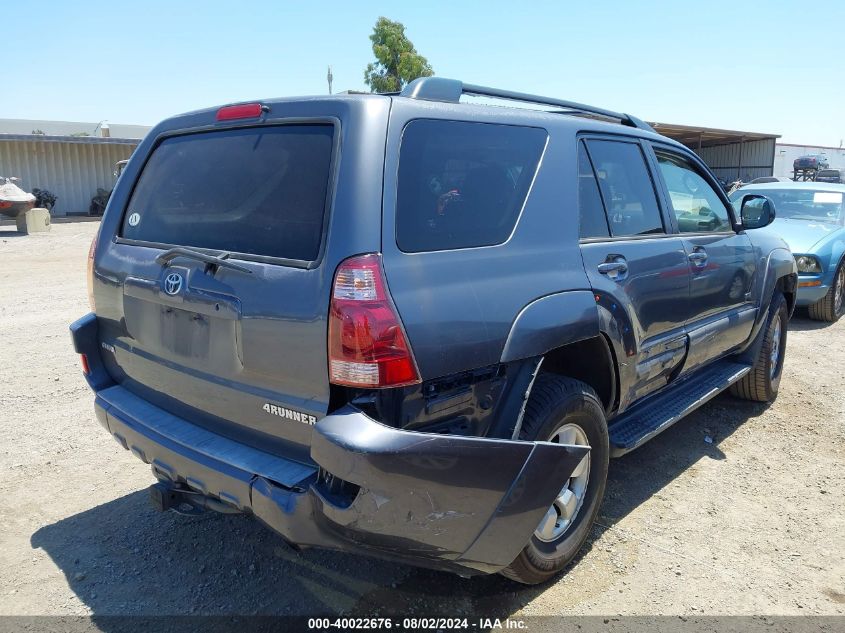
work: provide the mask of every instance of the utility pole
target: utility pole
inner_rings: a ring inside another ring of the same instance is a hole
[[[332,86],[333,78],[331,66],[329,64],[328,68],[327,77],[329,93],[331,96],[332,92]]]

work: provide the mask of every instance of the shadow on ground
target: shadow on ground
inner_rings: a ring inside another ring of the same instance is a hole
[[[430,616],[481,613],[503,619],[546,590],[547,586],[523,587],[498,576],[463,579],[450,574],[412,568],[348,554],[319,551],[293,552],[281,539],[254,520],[244,516],[210,514],[195,518],[152,511],[145,490],[106,503],[38,530],[31,538],[32,547],[43,549],[63,571],[73,591],[94,614],[288,614],[305,615],[335,613],[370,615],[384,613]],[[735,400],[723,394],[632,454],[611,462],[608,487],[599,520],[578,560],[585,555],[602,533],[701,459],[725,459],[718,444],[747,420],[763,413],[766,406]]]
[[[17,231],[14,224],[13,224],[10,229],[0,225],[0,240],[4,241],[8,238],[26,237],[28,235],[26,233],[22,233]]]
[[[806,308],[798,308],[790,320],[788,327],[789,331],[809,331],[822,330],[827,328],[834,324],[828,322],[813,320],[809,318]]]
[[[31,547],[43,549],[64,573],[72,590],[94,615],[129,614],[254,614],[293,615],[339,613],[351,609],[362,596],[384,586],[389,586],[410,572],[406,567],[346,554],[313,550],[297,553],[257,521],[242,515],[222,515],[214,513],[191,517],[153,511],[149,503],[146,489],[123,497],[42,528],[31,537]]]

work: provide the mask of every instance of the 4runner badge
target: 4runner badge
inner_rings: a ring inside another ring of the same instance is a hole
[[[305,424],[312,425],[316,424],[317,418],[314,416],[296,411],[283,407],[275,405],[269,403],[265,403],[262,408],[265,412],[294,421],[301,422]]]

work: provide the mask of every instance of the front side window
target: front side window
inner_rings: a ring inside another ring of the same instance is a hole
[[[732,231],[732,224],[726,207],[717,193],[689,162],[679,156],[657,153],[659,166],[669,194],[673,210],[680,233],[723,232]]]
[[[526,198],[545,146],[547,135],[544,129],[494,124],[421,119],[409,122],[403,133],[399,159],[396,219],[396,238],[398,247],[404,252],[422,252],[503,244],[513,231]]]
[[[587,144],[591,160],[597,176],[608,218],[611,233],[613,237],[646,235],[665,233],[653,184],[641,149],[638,144],[618,141],[590,140]]]

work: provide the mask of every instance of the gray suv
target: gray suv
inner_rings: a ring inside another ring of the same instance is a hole
[[[163,121],[142,141],[117,183],[89,255],[91,313],[70,326],[95,402],[96,418],[119,443],[153,468],[151,496],[158,509],[251,513],[292,544],[353,551],[467,575],[499,572],[522,583],[542,583],[564,567],[584,544],[604,494],[609,458],[625,455],[725,389],[746,400],[771,401],[777,395],[796,286],[795,260],[780,238],[746,229],[764,226],[775,216],[771,201],[757,194],[743,197],[738,218],[714,176],[695,154],[631,116],[557,99],[473,86],[442,78],[423,78],[392,95],[355,94],[262,101],[194,112]],[[543,105],[547,110],[459,102],[466,94]]]

